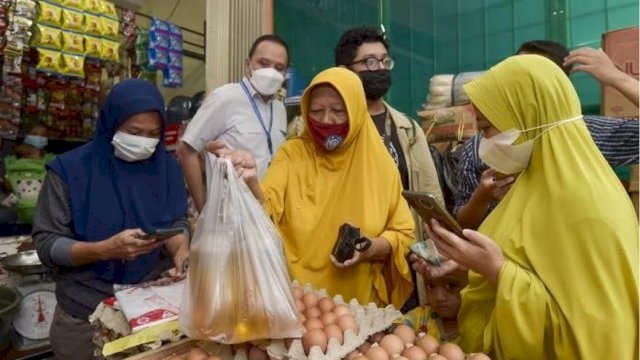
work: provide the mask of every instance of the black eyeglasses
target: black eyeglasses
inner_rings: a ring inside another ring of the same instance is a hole
[[[394,65],[395,65],[395,61],[393,57],[388,57],[388,56],[381,59],[374,57],[368,57],[364,59],[352,62],[352,63],[348,65],[353,65],[359,63],[363,63],[369,71],[375,71],[381,69],[385,69],[389,70],[393,69]]]

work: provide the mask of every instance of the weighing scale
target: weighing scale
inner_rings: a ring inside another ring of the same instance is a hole
[[[13,320],[12,344],[17,351],[25,351],[49,346],[49,332],[57,302],[55,295],[55,283],[50,280],[47,274],[47,270],[41,263],[35,251],[24,251],[1,259],[2,266],[9,271],[15,272],[23,276],[23,282],[16,287],[23,297],[18,312]]]

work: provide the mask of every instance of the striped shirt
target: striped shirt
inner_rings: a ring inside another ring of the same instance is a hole
[[[625,120],[589,115],[585,115],[584,120],[587,127],[592,136],[594,142],[610,165],[614,167],[638,163],[639,157],[639,140],[640,122],[636,120]],[[455,201],[454,214],[469,201],[473,193],[478,186],[483,172],[489,168],[479,157],[479,147],[481,134],[476,134],[473,138],[469,139],[463,148],[457,168],[459,181],[458,189],[455,194]],[[497,201],[490,205],[489,212],[495,208]]]

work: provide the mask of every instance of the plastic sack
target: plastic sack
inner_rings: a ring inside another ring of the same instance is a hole
[[[233,167],[229,160],[216,158],[208,154],[206,167],[209,186],[206,205],[200,217],[190,250],[188,275],[181,306],[180,322],[182,330],[189,338],[234,344],[263,339],[288,338],[300,338],[304,332],[293,297],[280,236],[258,202],[243,181],[237,178]]]

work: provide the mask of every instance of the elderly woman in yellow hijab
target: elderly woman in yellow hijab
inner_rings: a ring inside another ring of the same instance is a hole
[[[219,156],[229,156],[254,194],[262,203],[284,239],[284,248],[292,278],[319,288],[326,288],[331,295],[342,294],[347,300],[355,297],[360,303],[392,304],[400,308],[413,291],[410,270],[405,258],[414,239],[414,222],[407,204],[401,195],[402,185],[395,165],[384,146],[368,114],[364,91],[360,79],[351,71],[341,68],[331,68],[317,75],[303,94],[301,109],[306,122],[303,134],[284,143],[276,154],[261,184],[257,182],[255,175],[255,161],[246,151],[226,151],[222,142],[211,142],[208,149]],[[372,242],[370,247],[342,263],[338,262],[331,254],[340,226],[349,223],[360,228],[362,234]]]
[[[470,269],[469,285],[462,293],[462,307],[458,318],[462,348],[470,352],[483,351],[501,359],[638,359],[638,225],[631,202],[608,164],[595,145],[581,117],[580,104],[572,84],[556,65],[546,58],[535,55],[520,55],[508,59],[489,70],[487,74],[465,86],[466,92],[478,111],[479,123],[485,134],[480,147],[480,155],[484,162],[504,174],[520,174],[509,192],[476,232],[465,229],[463,240],[434,222],[426,229],[444,254]]]

